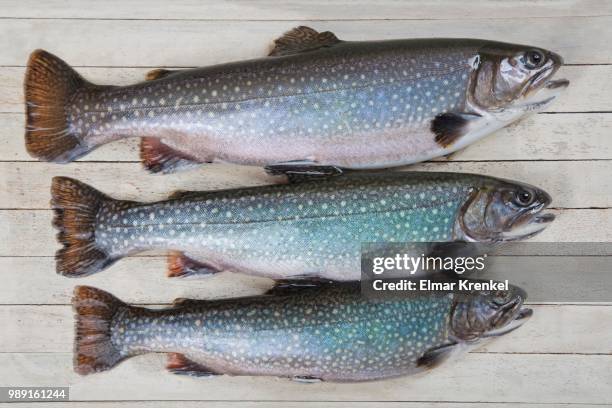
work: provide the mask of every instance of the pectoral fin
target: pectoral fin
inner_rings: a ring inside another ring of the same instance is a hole
[[[175,307],[185,307],[199,305],[203,304],[209,301],[200,299],[180,298],[176,298],[171,304]]]
[[[190,277],[198,275],[210,275],[221,271],[213,266],[212,266],[190,258],[181,252],[172,252],[168,258],[168,270],[167,277]]]
[[[423,369],[430,369],[438,366],[448,359],[451,356],[458,346],[458,343],[453,343],[441,346],[427,350],[417,361],[417,367]]]
[[[303,279],[295,278],[293,279],[276,280],[274,286],[268,290],[265,294],[268,295],[285,294],[292,293],[304,290],[318,288],[321,286],[330,284],[334,282],[330,280],[315,278],[305,278]]]
[[[309,376],[295,376],[291,378],[293,379],[291,380],[302,383],[315,383],[322,382],[322,379],[317,377]]]
[[[180,199],[197,198],[202,197],[205,193],[205,192],[179,190],[177,190],[169,195],[168,198],[170,200]]]
[[[478,114],[464,113],[459,113],[447,112],[438,115],[432,120],[430,128],[435,135],[435,142],[439,145],[445,148],[453,144],[468,132],[470,123],[482,117]]]
[[[145,137],[141,139],[140,154],[143,165],[149,171],[155,173],[161,172],[165,174],[194,167],[201,165],[201,162],[194,159],[183,153],[173,149],[156,138],[149,137]]]
[[[339,167],[326,165],[320,165],[310,161],[289,161],[265,166],[265,171],[271,175],[285,175],[291,183],[298,182],[307,181],[315,179],[322,179],[337,176],[343,174],[343,170]]]
[[[174,374],[201,377],[210,377],[222,374],[216,373],[200,364],[188,359],[185,355],[178,353],[169,353],[166,367],[167,370]]]
[[[304,52],[312,51],[324,47],[329,47],[341,42],[333,33],[326,31],[320,33],[310,27],[300,26],[289,31],[274,41],[274,47],[269,54],[269,56],[281,56],[297,54]]]

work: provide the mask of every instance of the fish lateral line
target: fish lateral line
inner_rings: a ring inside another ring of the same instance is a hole
[[[165,112],[174,111],[181,108],[203,107],[210,106],[219,106],[263,100],[272,100],[296,98],[338,92],[357,90],[386,88],[395,86],[399,83],[409,83],[414,82],[414,79],[407,79],[403,80],[396,80],[391,83],[376,84],[376,82],[369,84],[352,87],[338,88],[333,88],[325,89],[313,92],[291,93],[276,95],[218,101],[214,102],[197,102],[182,103],[178,105],[140,105],[134,106],[130,104],[123,109],[101,110],[88,110],[80,113],[81,115],[100,114],[116,114],[126,112],[140,111],[159,110]],[[139,95],[135,91],[131,96]]]

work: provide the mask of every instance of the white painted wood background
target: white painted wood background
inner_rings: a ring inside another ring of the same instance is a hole
[[[261,293],[270,282],[231,273],[200,281],[170,280],[164,277],[165,260],[159,253],[122,260],[104,273],[74,281],[55,275],[53,256],[57,246],[50,223],[49,184],[53,175],[69,175],[123,198],[160,199],[175,189],[235,187],[271,182],[260,169],[222,165],[207,165],[196,171],[170,176],[148,176],[138,163],[136,141],[120,142],[105,146],[76,163],[63,166],[33,161],[24,150],[22,83],[27,56],[34,48],[44,48],[62,57],[92,81],[105,84],[126,84],[141,80],[148,69],[160,67],[189,67],[263,56],[273,39],[299,23],[334,32],[344,40],[422,37],[476,37],[539,45],[562,54],[567,64],[558,75],[572,80],[570,88],[550,110],[503,130],[453,157],[452,162],[439,161],[416,166],[421,169],[472,171],[518,179],[541,186],[551,193],[558,218],[538,241],[612,241],[612,2],[601,0],[443,1],[433,2],[380,0],[335,1],[159,0],[119,1],[1,0],[0,9],[0,386],[70,386],[73,402],[53,406],[194,407],[207,400],[209,407],[447,407],[531,407],[612,405],[612,304],[536,304],[534,318],[519,330],[461,359],[426,375],[365,384],[302,384],[271,378],[222,377],[204,381],[165,373],[163,355],[137,357],[106,373],[79,378],[71,369],[73,320],[69,301],[74,284],[88,284],[103,288],[132,303],[164,304],[179,296],[208,298]]]

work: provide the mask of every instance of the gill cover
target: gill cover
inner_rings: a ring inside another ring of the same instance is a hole
[[[525,291],[515,286],[510,286],[508,290],[472,291],[466,294],[457,294],[450,321],[452,335],[457,339],[464,341],[474,341],[492,334],[501,335],[520,326],[531,314],[530,309],[521,309],[527,296]]]
[[[471,242],[490,242],[511,241],[530,237],[543,230],[555,217],[551,214],[542,214],[552,200],[550,195],[538,188],[527,184],[491,178],[481,185],[473,187],[468,199],[459,211],[455,227],[455,239]]]
[[[546,86],[550,79],[563,63],[562,57],[554,53],[540,48],[502,43],[487,43],[480,51],[474,63],[475,69],[472,75],[471,88],[468,98],[471,104],[484,110],[493,111],[507,107],[522,99],[527,98]],[[559,81],[566,85],[568,81]]]

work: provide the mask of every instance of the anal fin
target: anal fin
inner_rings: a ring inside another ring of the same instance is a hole
[[[172,252],[168,258],[168,270],[167,277],[189,277],[197,275],[210,275],[221,271],[220,270],[212,266],[199,261],[194,260],[185,255],[181,252]]]
[[[195,362],[189,359],[184,355],[179,353],[169,353],[166,368],[169,371],[174,374],[181,375],[185,375],[199,377],[211,377],[220,375],[198,363]]]
[[[479,114],[446,112],[439,114],[432,120],[430,128],[435,135],[435,142],[439,145],[445,148],[453,144],[467,133],[469,125],[472,121],[481,118]]]
[[[141,139],[140,154],[143,165],[149,171],[155,173],[173,173],[173,172],[199,166],[201,162],[183,153],[173,149],[161,141],[157,138],[149,137],[145,137]]]
[[[297,182],[328,178],[338,176],[343,174],[343,170],[336,166],[315,164],[315,163],[307,161],[291,161],[289,162],[278,163],[265,166],[265,171],[270,175],[276,176],[279,175],[285,175],[291,183]]]

